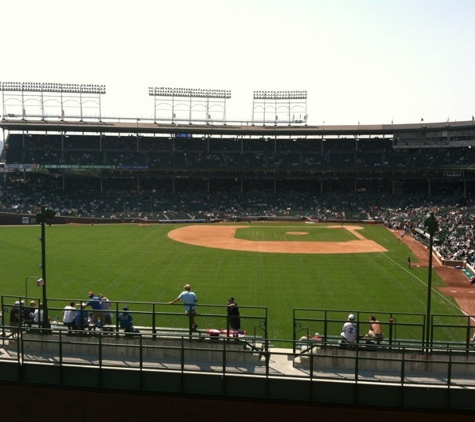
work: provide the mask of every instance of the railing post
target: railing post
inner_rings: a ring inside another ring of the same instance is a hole
[[[227,344],[230,339],[229,336],[229,324],[228,324],[226,337],[223,340],[223,346],[222,367],[222,394],[225,395],[226,391],[226,375],[227,355]]]

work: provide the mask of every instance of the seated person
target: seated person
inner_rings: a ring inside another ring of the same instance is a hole
[[[85,330],[83,329],[87,326],[88,320],[88,314],[86,310],[82,306],[78,305],[76,309],[75,329],[79,330]]]
[[[119,325],[126,333],[135,332],[133,324],[133,320],[132,316],[129,312],[129,308],[130,307],[127,306],[123,307],[123,312],[119,314],[118,321],[119,319]]]
[[[305,341],[322,341],[323,339],[318,332],[313,335],[307,335],[300,337],[298,341],[300,342]]]
[[[36,302],[34,300],[30,301],[29,306],[24,308],[24,312],[23,321],[27,326],[31,327],[34,322],[34,313],[37,306]]]
[[[34,323],[40,326],[42,326],[43,322],[43,304],[40,304],[39,307],[34,310],[34,314],[33,319]]]
[[[366,337],[370,339],[374,339],[378,344],[382,341],[383,337],[381,326],[379,322],[375,317],[376,316],[371,316],[370,319],[370,329]]]
[[[357,341],[358,335],[358,327],[356,322],[355,321],[355,316],[352,314],[350,314],[347,321],[343,326],[341,334],[342,340],[341,338],[341,343],[354,343]]]
[[[94,314],[93,312],[89,312],[88,314],[87,321],[87,328],[89,331],[94,330],[95,330],[97,326],[94,320]]]

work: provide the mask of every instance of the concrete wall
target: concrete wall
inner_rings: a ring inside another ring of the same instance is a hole
[[[399,373],[403,370],[406,372],[429,373],[447,375],[449,368],[449,363],[451,363],[451,372],[452,376],[463,375],[473,375],[475,378],[475,355],[463,352],[441,353],[426,354],[419,351],[412,352],[388,351],[384,349],[367,351],[368,350],[348,350],[336,347],[327,347],[314,350],[313,357],[313,366],[314,370],[324,369],[341,370],[354,370],[356,366],[356,359],[358,358],[357,366],[359,371],[369,371],[392,372]],[[311,361],[310,355],[302,355],[300,359],[296,360],[294,366],[309,366]]]
[[[200,340],[161,338],[154,339],[141,336],[96,336],[92,335],[76,336],[63,335],[60,340],[59,335],[53,335],[46,338],[25,332],[22,343],[24,353],[45,353],[63,357],[100,356],[104,359],[137,359],[141,357],[145,360],[157,360],[169,359],[178,361],[182,359],[208,362],[222,362],[226,352],[226,363],[259,363],[259,354],[245,348],[245,343],[240,341],[236,342],[214,341],[208,338]],[[17,348],[16,342],[12,342],[5,348]]]
[[[184,421],[219,421],[236,422],[249,421],[272,422],[302,420],[345,421],[360,422],[377,421],[398,422],[402,419],[406,422],[446,422],[452,420],[459,422],[468,422],[473,420],[473,412],[434,410],[406,409],[399,407],[382,408],[377,406],[359,405],[348,406],[297,402],[286,400],[273,400],[249,399],[141,392],[143,393],[131,393],[127,391],[70,387],[59,388],[52,386],[0,382],[0,403],[2,419],[10,421],[21,421],[46,420],[50,422],[89,422],[93,420],[104,420],[116,422],[128,422],[137,420]]]
[[[352,421],[382,420],[400,422],[397,418],[391,419],[390,415],[398,415],[407,421],[429,422],[453,420],[464,421],[472,420],[475,407],[472,389],[431,387],[414,385],[406,386],[376,383],[369,384],[286,378],[282,377],[271,378],[251,376],[209,374],[110,368],[95,366],[63,366],[30,362],[20,365],[14,362],[0,361],[0,404],[2,416],[5,420],[25,420],[36,419],[52,421],[87,421],[106,418],[115,422],[139,417],[165,421],[198,420],[255,421],[293,421],[305,417],[314,420],[324,416],[326,420],[345,420],[350,416]],[[141,397],[151,397],[147,406],[141,401]],[[343,413],[326,412],[325,409],[340,409]],[[179,399],[179,403],[171,404],[175,399]]]

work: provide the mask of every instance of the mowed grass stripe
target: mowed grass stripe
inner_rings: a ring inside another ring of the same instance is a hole
[[[184,244],[168,238],[167,233],[180,225],[131,225],[53,226],[46,228],[48,297],[84,299],[89,290],[106,294],[111,300],[168,302],[180,292],[185,283],[191,283],[202,304],[226,304],[228,296],[234,296],[241,306],[264,306],[269,308],[269,335],[274,338],[292,338],[292,309],[300,308],[338,309],[425,313],[427,285],[414,279],[427,280],[427,269],[415,268],[409,273],[401,269],[411,252],[398,238],[379,225],[367,225],[359,232],[389,249],[384,255],[379,253],[334,255],[262,253],[222,250]],[[41,245],[37,238],[40,234],[40,227],[0,227],[0,250],[3,262],[0,268],[0,294],[24,295],[25,276],[41,275]],[[276,227],[278,232],[308,230],[308,224],[276,225],[252,223],[252,229],[267,237],[277,236],[265,232]],[[434,294],[432,308],[434,313],[454,314],[459,312],[452,299],[444,300]],[[443,284],[434,271],[433,278],[434,289]],[[32,282],[29,292],[41,293]],[[338,233],[342,230],[327,229],[328,233]],[[181,308],[173,308],[173,312],[182,312]],[[318,331],[321,327],[309,327]]]

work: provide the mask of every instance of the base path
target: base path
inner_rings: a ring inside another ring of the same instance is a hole
[[[358,239],[344,242],[320,242],[298,241],[254,241],[235,238],[236,229],[246,229],[250,226],[234,225],[192,225],[173,230],[167,235],[172,239],[181,242],[199,246],[232,250],[257,252],[278,253],[319,254],[358,253],[384,252],[388,251],[377,243],[367,239],[358,232],[363,227],[355,226],[342,226],[340,225],[325,227],[340,230],[346,230],[352,233]],[[305,232],[298,232],[299,238],[306,234]],[[296,232],[290,232],[286,234],[298,235]]]

